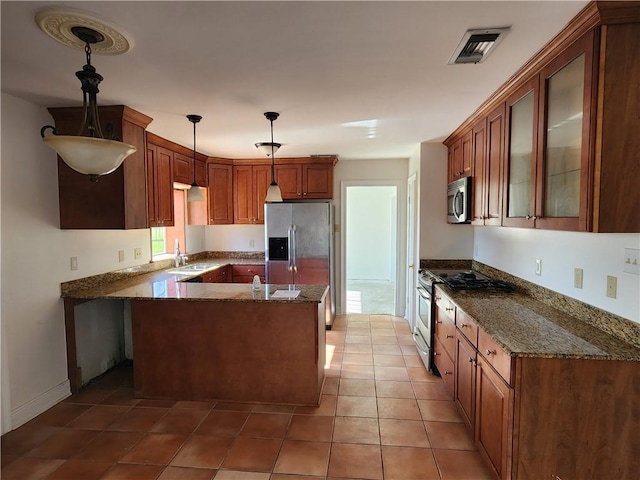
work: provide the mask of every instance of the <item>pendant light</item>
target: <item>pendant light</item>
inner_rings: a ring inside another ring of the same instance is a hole
[[[196,125],[202,118],[200,115],[191,114],[187,116],[188,120],[193,123],[193,170],[194,174],[193,178],[193,182],[187,194],[187,202],[197,202],[204,201],[204,196],[201,188],[198,184],[196,178]]]
[[[117,169],[128,156],[137,151],[137,147],[122,142],[117,138],[105,139],[101,129],[98,113],[97,99],[98,87],[103,78],[91,64],[91,45],[103,41],[104,37],[99,31],[83,26],[75,26],[69,31],[85,44],[86,63],[81,71],[76,72],[76,76],[81,82],[83,94],[83,117],[80,127],[76,136],[68,135],[58,135],[54,126],[47,125],[42,128],[40,133],[44,143],[56,151],[65,163],[77,172],[88,175],[91,181],[97,181],[101,175],[106,175]],[[45,136],[45,130],[52,129],[53,135]],[[84,135],[87,131],[89,136]]]
[[[280,189],[275,180],[275,152],[281,147],[281,143],[273,143],[273,121],[279,117],[279,113],[275,112],[265,112],[264,115],[270,122],[271,130],[271,142],[266,142],[256,143],[255,146],[262,152],[271,158],[271,183],[266,194],[265,202],[270,203],[283,201]]]

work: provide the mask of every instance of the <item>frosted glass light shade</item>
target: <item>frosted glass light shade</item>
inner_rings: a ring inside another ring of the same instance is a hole
[[[256,143],[255,145],[258,150],[267,156],[271,156],[272,152],[275,154],[281,146],[281,144],[273,142],[263,142],[261,143]],[[272,151],[272,147],[273,145],[273,149]]]
[[[280,188],[279,187],[276,183],[273,183],[269,186],[265,200],[268,203],[281,202],[283,201]]]
[[[190,189],[188,190],[187,195],[187,202],[199,202],[204,201],[204,197],[201,186],[196,185],[192,185]]]
[[[117,141],[91,137],[59,135],[52,135],[43,138],[43,142],[58,153],[65,163],[77,172],[88,175],[106,175],[117,169],[128,156],[137,151],[136,146]]]

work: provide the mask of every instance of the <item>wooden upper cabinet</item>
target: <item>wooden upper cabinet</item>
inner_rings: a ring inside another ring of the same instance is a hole
[[[156,145],[153,141],[155,137],[153,134],[147,133],[147,185],[148,207],[148,227],[170,226],[174,225],[173,177],[173,162],[174,152],[163,147]]]
[[[449,148],[448,181],[450,183],[458,179],[472,175],[473,160],[472,149],[472,132],[470,131],[455,141]]]
[[[174,172],[173,181],[190,185],[191,185],[194,179],[193,174],[193,167],[194,161],[192,157],[191,158],[183,154],[178,152],[174,152]]]
[[[280,164],[275,166],[275,176],[277,184],[280,188],[283,199],[298,199],[302,198],[303,185],[301,165],[293,164]]]
[[[487,120],[487,152],[485,168],[485,217],[484,221],[485,225],[500,225],[502,208],[501,201],[501,183],[502,167],[504,159],[505,147],[505,104],[503,103],[489,113]]]
[[[503,226],[533,227],[535,220],[535,204],[538,120],[539,102],[539,79],[537,76],[524,85],[506,100],[507,130],[507,151],[504,164],[503,181],[503,218],[502,222]]]
[[[271,167],[267,164],[262,165],[233,165],[233,195],[234,223],[239,224],[259,224],[264,223],[264,202],[269,184],[271,183]]]
[[[234,223],[233,214],[233,168],[231,164],[223,164],[211,162],[207,164],[209,185],[208,192],[208,210],[209,214],[208,219],[208,224],[230,224]]]
[[[279,164],[276,159],[275,172],[276,181],[281,189],[283,199],[333,199],[333,170],[337,157],[329,157],[314,158],[288,159],[281,159]]]
[[[472,190],[472,216],[471,223],[474,225],[484,225],[486,216],[485,210],[486,208],[486,191],[487,191],[485,178],[486,174],[486,163],[487,145],[486,141],[487,119],[482,117],[472,128],[472,150],[471,154],[473,165]]]
[[[449,182],[464,159],[463,141],[469,129],[484,117],[487,121],[486,134],[487,149],[482,198],[489,202],[481,209],[489,218],[484,220],[476,197],[473,223],[562,230],[619,233],[639,233],[640,226],[640,188],[640,88],[625,88],[620,86],[639,85],[640,65],[634,52],[640,50],[640,4],[632,2],[592,2],[557,36],[530,60],[497,92],[445,141],[449,151]],[[472,127],[471,157],[475,166],[480,162]],[[480,193],[476,187],[480,175],[474,171],[474,198]]]
[[[75,171],[58,158],[58,176],[60,223],[60,229],[135,229],[148,227],[147,208],[145,129],[153,119],[124,105],[98,107],[102,130],[106,132],[108,123],[113,127],[113,133],[124,142],[136,146],[137,151],[125,159],[122,165],[112,173],[101,177],[97,182],[91,182],[88,177]],[[82,107],[77,107],[48,108],[55,122],[55,126],[59,134],[76,135],[82,118]]]
[[[540,76],[540,94],[544,108],[541,114],[542,121],[538,122],[538,173],[535,212],[536,221],[535,226],[539,228],[587,231],[589,226],[588,211],[589,189],[588,184],[590,159],[593,154],[592,112],[594,104],[593,71],[594,33],[589,31],[542,69]]]

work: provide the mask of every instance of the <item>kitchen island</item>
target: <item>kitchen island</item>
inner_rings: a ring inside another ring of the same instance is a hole
[[[169,270],[148,273],[110,282],[97,283],[86,288],[63,292],[69,356],[74,357],[75,339],[69,339],[74,322],[73,307],[77,302],[99,299],[130,300],[133,343],[134,396],[138,398],[180,400],[221,400],[302,405],[318,405],[324,380],[325,346],[325,318],[327,286],[279,285],[264,284],[255,292],[250,284],[191,283],[186,281],[195,274],[183,275],[173,273]],[[70,377],[77,366],[70,362]],[[299,292],[294,298],[288,298],[292,290]]]

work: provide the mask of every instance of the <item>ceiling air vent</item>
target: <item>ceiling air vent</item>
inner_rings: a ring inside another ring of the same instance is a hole
[[[479,63],[484,61],[500,42],[510,27],[502,27],[498,28],[476,29],[467,31],[447,64],[456,64]]]

